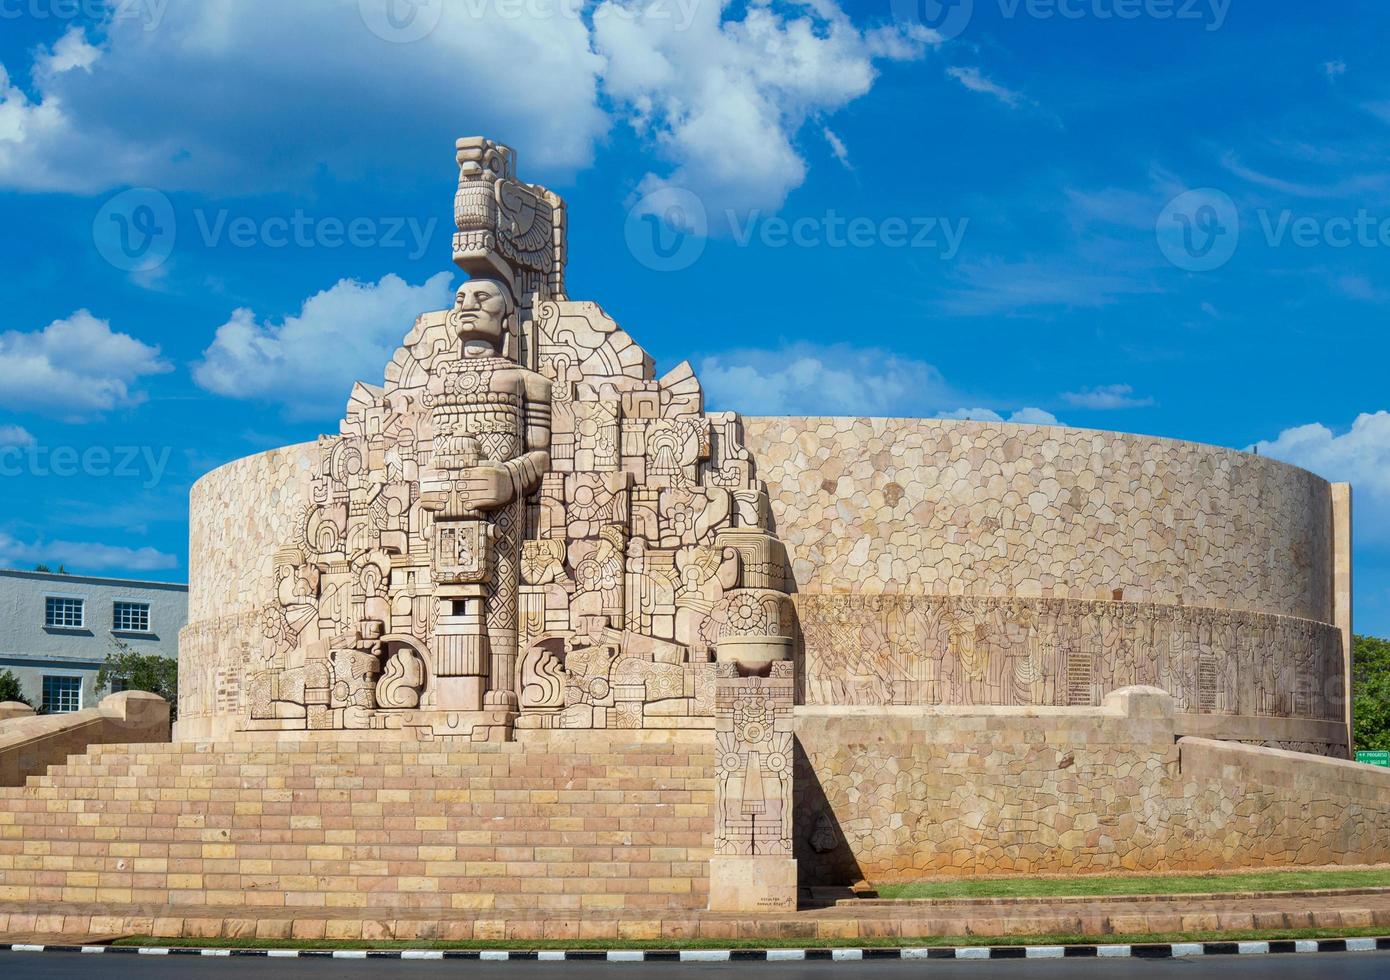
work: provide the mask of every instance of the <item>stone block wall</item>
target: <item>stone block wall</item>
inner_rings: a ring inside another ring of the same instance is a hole
[[[1170,697],[1154,688],[1130,688],[1111,694],[1100,708],[798,708],[795,849],[804,883],[883,882],[941,875],[1231,870],[1301,864],[1390,862],[1390,771],[1339,760],[1194,737],[1180,737]]]

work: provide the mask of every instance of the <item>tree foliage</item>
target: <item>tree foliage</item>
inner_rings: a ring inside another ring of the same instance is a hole
[[[21,683],[16,675],[11,671],[7,669],[0,672],[0,703],[9,702],[15,702],[32,705],[23,695]]]
[[[1390,640],[1373,637],[1357,635],[1354,640],[1353,668],[1354,714],[1354,740],[1358,750],[1390,750]]]
[[[170,703],[171,720],[177,720],[178,694],[178,660],[156,655],[142,654],[134,650],[126,642],[115,640],[111,651],[98,674],[96,685],[99,692],[109,691],[115,680],[122,681],[124,690],[137,690],[156,694]]]

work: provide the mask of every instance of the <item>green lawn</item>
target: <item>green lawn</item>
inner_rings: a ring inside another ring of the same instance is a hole
[[[1003,936],[941,936],[910,938],[877,937],[850,939],[638,940],[533,940],[436,942],[428,941],[361,941],[159,938],[140,935],[119,940],[112,944],[126,946],[234,949],[396,950],[403,949],[460,950],[663,950],[708,949],[719,950],[800,948],[817,949],[840,948],[907,948],[1036,945],[1127,944],[1329,938],[1382,937],[1390,931],[1384,927],[1355,928],[1216,931],[1147,934]]]
[[[880,897],[889,899],[1010,898],[1085,896],[1170,895],[1383,887],[1390,887],[1390,869],[1380,870],[1313,871],[1285,871],[1211,875],[1046,878],[1038,877],[944,881],[927,881],[878,885],[876,889]]]

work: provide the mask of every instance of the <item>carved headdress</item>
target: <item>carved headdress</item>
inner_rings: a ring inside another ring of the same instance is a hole
[[[480,136],[458,139],[456,158],[460,168],[460,180],[455,202],[456,234],[454,240],[454,262],[473,277],[495,279],[507,283],[524,317],[538,301],[564,298],[565,230],[565,205],[559,196],[540,186],[517,181],[515,153],[511,148]]]

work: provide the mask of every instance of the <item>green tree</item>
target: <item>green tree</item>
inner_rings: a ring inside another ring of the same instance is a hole
[[[1390,750],[1390,640],[1358,635],[1354,639],[1353,666],[1353,685],[1354,739],[1357,750]]]
[[[96,684],[98,692],[109,691],[117,680],[123,683],[123,690],[138,690],[156,694],[170,703],[171,720],[177,720],[178,694],[178,660],[156,655],[139,654],[123,641],[113,640],[113,649],[99,671]]]
[[[20,681],[9,669],[0,671],[0,703],[7,702],[15,702],[32,705],[23,695]]]

